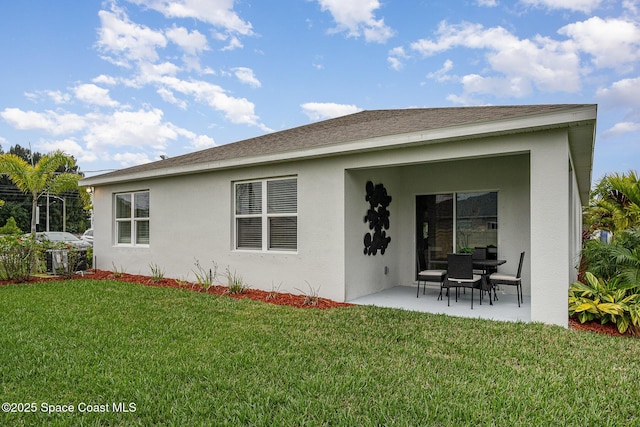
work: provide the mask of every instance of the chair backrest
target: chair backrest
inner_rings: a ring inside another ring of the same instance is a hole
[[[473,279],[473,263],[471,254],[447,254],[448,265],[447,272],[449,278],[456,279]]]
[[[485,247],[475,247],[472,255],[472,259],[477,260],[475,259],[482,260],[486,260],[487,258],[487,248]]]
[[[520,258],[519,265],[516,277],[519,278],[521,278],[521,274],[525,252],[523,252],[525,251],[521,252]]]
[[[426,269],[426,260],[424,259],[424,255],[421,250],[417,250],[416,253],[416,274]]]

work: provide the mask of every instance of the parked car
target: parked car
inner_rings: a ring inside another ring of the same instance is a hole
[[[87,229],[80,238],[83,241],[91,246],[93,246],[93,231],[95,231],[91,228],[89,229]]]
[[[36,235],[36,239],[40,241],[49,241],[54,243],[58,243],[63,242],[75,246],[79,248],[87,248],[91,246],[91,244],[87,243],[74,235],[68,232],[37,232]]]

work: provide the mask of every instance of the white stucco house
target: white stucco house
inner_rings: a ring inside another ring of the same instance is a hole
[[[320,296],[344,302],[394,286],[416,284],[416,257],[422,255],[433,266],[450,252],[479,245],[491,248],[515,270],[521,251],[527,252],[523,272],[524,293],[531,298],[531,320],[567,326],[567,290],[577,275],[576,267],[581,245],[581,215],[590,188],[597,109],[597,105],[525,105],[365,111],[84,179],[80,182],[94,191],[95,267],[109,271],[114,265],[134,274],[150,274],[149,264],[161,266],[168,277],[192,280],[195,260],[205,267],[213,261],[240,274],[251,288],[270,290],[277,286],[282,291],[318,289]]]

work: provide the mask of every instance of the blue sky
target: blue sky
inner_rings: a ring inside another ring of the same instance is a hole
[[[593,179],[608,173],[640,168],[640,0],[456,0],[452,1],[330,0],[281,0],[275,1],[227,0],[28,0],[0,4],[0,144],[5,151],[16,144],[44,153],[57,149],[73,155],[87,175],[170,157],[367,109],[553,103],[598,103],[598,120]]]

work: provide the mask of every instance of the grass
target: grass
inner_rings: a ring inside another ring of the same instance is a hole
[[[36,413],[0,413],[0,425],[298,425],[581,425],[638,425],[640,420],[640,340],[599,335],[537,324],[504,323],[369,307],[358,307],[326,310],[298,309],[168,288],[149,287],[113,281],[76,280],[0,287],[0,393],[3,402],[36,403]],[[74,413],[43,413],[41,404],[74,406]],[[80,404],[107,405],[109,413],[79,413]],[[113,412],[113,403],[135,404],[135,412]]]

